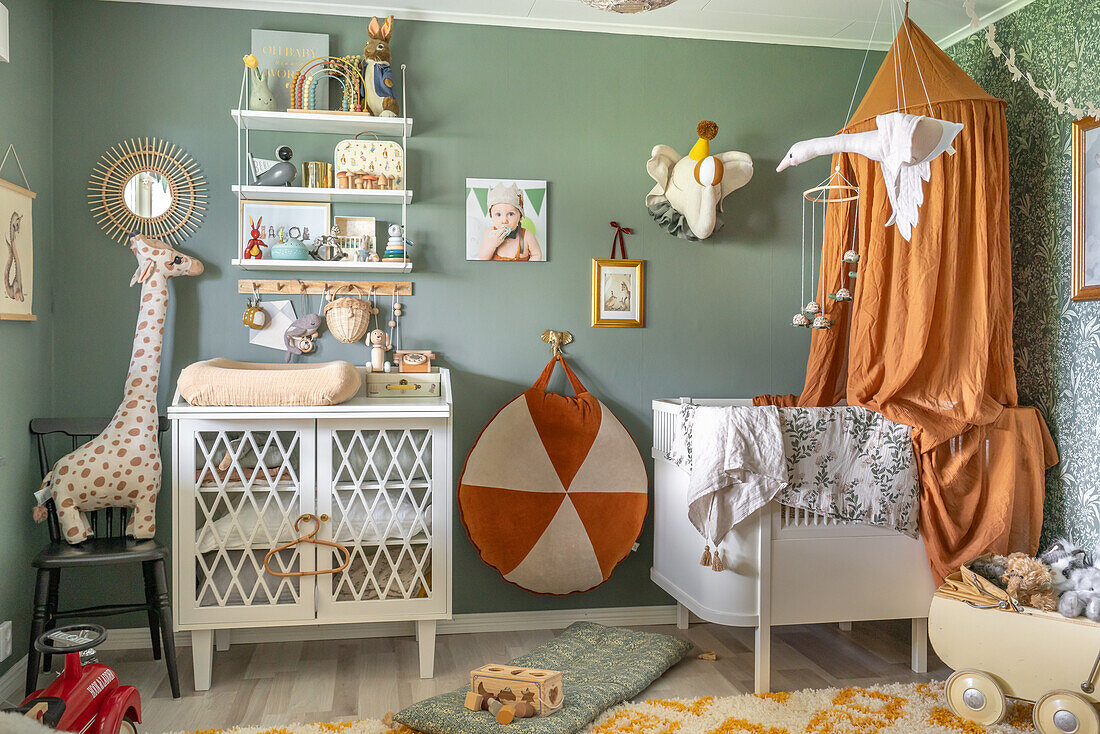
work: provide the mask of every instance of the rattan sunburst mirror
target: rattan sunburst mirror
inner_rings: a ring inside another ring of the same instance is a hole
[[[119,143],[100,158],[91,175],[88,195],[93,216],[107,235],[118,242],[124,242],[133,233],[143,234],[177,245],[196,231],[204,215],[207,195],[206,182],[197,163],[180,147],[170,142],[153,138],[139,138]]]

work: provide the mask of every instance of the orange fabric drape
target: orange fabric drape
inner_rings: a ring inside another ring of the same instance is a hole
[[[981,552],[1037,551],[1042,515],[1044,473],[1058,458],[1042,417],[1034,409],[1018,408],[1012,345],[1011,250],[1009,227],[1008,147],[1004,103],[987,94],[908,19],[845,132],[876,130],[875,115],[902,110],[898,89],[904,90],[909,112],[962,123],[966,126],[954,143],[957,153],[933,160],[917,227],[908,243],[887,222],[892,212],[879,164],[859,155],[838,154],[832,164],[861,189],[858,207],[829,206],[821,268],[824,294],[841,287],[842,255],[851,245],[854,226],[860,259],[849,305],[825,300],[822,308],[837,322],[831,330],[813,330],[804,390],[800,396],[760,396],[758,404],[832,405],[844,399],[911,427],[922,479],[920,527],[936,582]]]

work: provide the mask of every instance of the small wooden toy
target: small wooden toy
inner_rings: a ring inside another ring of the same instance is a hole
[[[251,237],[246,246],[244,255],[244,259],[262,259],[263,253],[261,248],[268,247],[262,238],[262,216],[254,223],[251,216],[249,218],[251,229]]]
[[[398,366],[399,372],[406,373],[427,373],[431,372],[431,360],[435,358],[435,354],[431,351],[419,350],[394,350],[394,359]]]
[[[499,724],[505,725],[509,724],[514,720],[516,713],[515,708],[511,705],[502,703],[496,699],[490,699],[489,706],[489,711],[496,719]]]
[[[533,717],[535,713],[535,709],[533,705],[524,701],[520,701],[515,704],[516,716],[520,718],[528,718]]]
[[[467,709],[474,711],[478,711],[482,710],[483,698],[481,695],[471,691],[466,694],[464,705]]]
[[[367,339],[367,343],[371,350],[371,360],[368,365],[372,371],[379,372],[384,370],[386,362],[386,351],[392,349],[391,336],[381,329],[375,329],[368,334]]]
[[[534,715],[541,717],[551,715],[561,708],[564,700],[562,684],[562,675],[560,671],[523,668],[504,664],[489,664],[471,671],[471,690],[476,693],[497,698],[503,703],[512,704],[523,702],[532,705]]]

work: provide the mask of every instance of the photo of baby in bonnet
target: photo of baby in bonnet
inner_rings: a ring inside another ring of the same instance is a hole
[[[467,179],[467,260],[533,262],[546,261],[546,230],[547,208],[546,194],[547,182],[540,181],[487,179]]]

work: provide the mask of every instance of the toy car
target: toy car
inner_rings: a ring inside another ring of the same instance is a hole
[[[929,635],[937,655],[955,671],[947,680],[944,691],[949,708],[960,718],[986,726],[1001,722],[1008,710],[1006,697],[1034,702],[1033,721],[1040,734],[1099,734],[1097,675],[1100,670],[1100,625],[1084,619],[1070,619],[1023,605],[964,565],[961,571],[950,575],[934,596],[929,613]]]
[[[137,734],[137,724],[141,723],[141,705],[139,693],[133,686],[120,685],[117,676],[109,666],[93,661],[83,662],[81,652],[94,654],[93,648],[107,639],[106,631],[100,625],[87,624],[62,627],[46,632],[35,641],[35,650],[45,654],[65,654],[64,670],[49,686],[33,693],[14,712],[21,713],[61,732],[84,732],[88,734]]]

